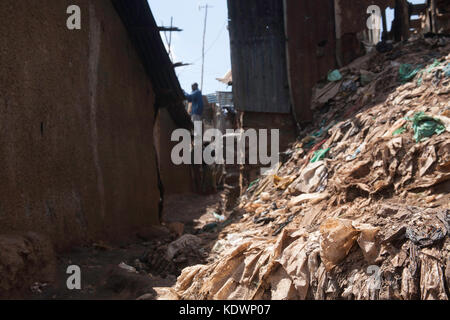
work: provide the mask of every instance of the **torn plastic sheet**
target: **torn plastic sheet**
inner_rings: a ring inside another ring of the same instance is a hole
[[[403,84],[413,79],[420,71],[420,70],[424,67],[420,65],[416,67],[410,64],[402,64],[399,69],[399,78]]]
[[[310,162],[313,163],[317,162],[318,161],[323,160],[331,149],[329,148],[325,149],[321,149],[314,152],[314,156],[312,158]]]
[[[435,134],[439,135],[440,134],[446,131],[445,127],[439,119],[436,119],[428,115],[423,112],[420,112],[415,114],[412,120],[413,124],[414,135],[414,139],[418,142],[422,141],[425,139],[430,137]]]

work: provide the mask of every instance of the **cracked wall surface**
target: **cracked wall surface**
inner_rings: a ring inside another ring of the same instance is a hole
[[[117,240],[131,236],[143,229],[158,222],[158,209],[159,195],[156,159],[153,144],[154,103],[155,95],[151,83],[127,34],[126,30],[109,0],[90,1],[84,0],[76,1],[81,8],[81,30],[68,30],[66,26],[66,10],[72,1],[5,0],[0,2],[0,69],[0,234],[34,231],[50,236],[53,243],[60,249],[98,239]]]

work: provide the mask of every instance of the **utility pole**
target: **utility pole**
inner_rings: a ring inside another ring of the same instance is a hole
[[[171,52],[172,46],[171,48],[172,38],[172,32],[179,32],[184,31],[178,28],[173,26],[173,17],[171,17],[171,20],[170,27],[168,27],[162,26],[158,27],[159,31],[164,33],[165,40],[168,47],[168,54],[171,59],[172,60],[173,60],[172,51]],[[169,32],[169,37],[168,39],[167,32]],[[162,25],[164,24],[162,21]]]
[[[201,86],[200,90],[203,91],[204,77],[205,56],[205,45],[206,35],[207,23],[208,9],[213,7],[206,4],[206,6],[200,6],[198,10],[205,9],[204,31],[203,34],[202,54],[202,63],[201,82]]]
[[[169,50],[169,55],[171,58],[171,60],[173,60],[171,52],[171,48],[172,36],[172,32],[170,32],[169,39],[168,48],[169,46],[168,50],[169,48],[168,52]],[[171,22],[170,27],[172,30],[173,26],[173,17],[171,17]]]

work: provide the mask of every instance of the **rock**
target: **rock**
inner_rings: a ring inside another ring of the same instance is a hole
[[[133,273],[137,273],[137,272],[136,268],[133,267],[128,265],[123,262],[122,262],[117,266],[120,268],[128,272]]]
[[[148,294],[145,294],[137,298],[136,300],[140,301],[151,300],[155,300],[155,294],[150,293],[146,293]]]

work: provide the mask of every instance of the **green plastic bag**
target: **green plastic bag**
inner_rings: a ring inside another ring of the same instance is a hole
[[[417,73],[419,73],[422,68],[422,66],[415,67],[410,64],[402,64],[399,69],[399,78],[402,83],[405,83],[411,80],[415,77]]]
[[[435,134],[440,134],[446,131],[445,127],[440,120],[427,115],[423,111],[415,114],[412,120],[413,124],[412,125],[414,132],[414,138],[416,142],[420,142],[427,139]]]
[[[324,159],[326,155],[330,150],[330,148],[326,148],[328,149],[321,149],[314,152],[314,156],[312,158],[310,162],[313,163]]]
[[[337,70],[331,71],[328,74],[328,81],[333,82],[339,81],[342,80],[342,76],[340,72],[336,69]]]
[[[402,134],[408,130],[404,127],[402,127],[398,129],[393,132],[393,136],[399,135]]]
[[[444,69],[444,74],[448,79],[450,76],[450,62]]]
[[[441,63],[436,59],[435,59],[432,65],[430,65],[427,69],[427,73],[431,73],[433,69],[440,65]]]

